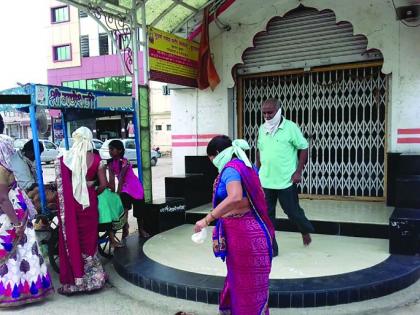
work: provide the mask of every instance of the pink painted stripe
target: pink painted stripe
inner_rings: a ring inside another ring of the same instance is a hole
[[[208,138],[212,138],[221,134],[202,134],[197,136],[199,137],[197,138],[201,139]]]
[[[201,139],[210,139],[214,137],[220,135],[218,134],[187,134],[183,135],[172,135],[172,139],[174,140],[179,139],[196,139],[194,138]]]
[[[192,139],[196,136],[194,135],[172,135],[172,139]]]
[[[192,147],[203,146],[207,146],[208,142],[173,142],[172,145],[174,147]]]
[[[397,139],[397,143],[404,144],[420,144],[420,137],[418,138],[401,138]]]
[[[420,128],[413,128],[411,129],[398,129],[398,134],[401,135],[405,135],[420,134]]]
[[[182,65],[193,68],[197,68],[198,66],[198,62],[184,57],[178,56],[161,51],[151,48],[150,47],[149,52],[150,57],[151,57],[163,60]]]

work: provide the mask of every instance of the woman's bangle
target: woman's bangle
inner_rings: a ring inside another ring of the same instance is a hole
[[[212,212],[209,213],[210,215],[213,219],[213,220],[217,220],[217,219],[213,214]]]
[[[14,228],[19,228],[23,226],[22,222],[20,222],[17,224],[14,223],[12,224]]]
[[[209,223],[207,219],[207,215],[205,218],[204,216],[204,220],[207,226],[209,226]]]

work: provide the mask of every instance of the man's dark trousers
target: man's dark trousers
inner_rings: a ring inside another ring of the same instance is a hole
[[[265,196],[268,208],[268,212],[270,219],[275,227],[275,212],[277,201],[278,200],[283,210],[288,217],[290,221],[297,225],[299,231],[303,234],[314,233],[314,228],[310,221],[306,217],[304,211],[299,204],[297,187],[294,183],[293,185],[285,189],[272,189],[264,188]],[[273,243],[273,256],[278,256],[278,245],[276,240],[274,238]]]

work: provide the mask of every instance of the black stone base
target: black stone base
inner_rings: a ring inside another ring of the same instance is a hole
[[[374,238],[389,239],[389,229],[388,225],[357,223],[338,222],[318,221],[310,220],[315,229],[315,233],[319,234],[348,236]],[[287,219],[279,218],[276,221],[275,229],[279,231],[298,232],[297,227]],[[204,214],[187,211],[186,214],[186,223],[193,224],[204,217]]]
[[[414,255],[420,255],[420,209],[396,208],[393,212],[390,218],[390,236],[389,249],[391,254]]]
[[[154,235],[181,225],[185,224],[185,203],[184,199],[180,198],[162,198],[164,199],[155,200],[151,203],[146,203],[143,210],[145,214],[144,218],[145,222],[144,222],[146,230],[151,234]]]
[[[206,177],[202,174],[188,174],[184,175],[165,177],[165,196],[175,198],[183,198],[185,201],[186,210],[191,209],[210,202],[212,195],[211,185],[206,181]]]
[[[413,208],[420,209],[420,175],[411,175],[409,176],[402,176],[396,180],[396,189],[395,206],[399,208]]]
[[[354,272],[332,276],[297,279],[270,280],[270,287],[269,306],[273,308],[294,308],[328,306],[361,301],[375,298],[387,295],[407,287],[420,278],[420,257],[392,255],[385,261],[369,268]],[[128,238],[126,247],[117,249],[113,262],[117,272],[128,281],[138,286],[166,296],[218,305],[220,292],[223,286],[224,277],[213,276],[183,271],[165,266],[148,258],[143,251],[144,240],[139,240],[137,233]]]
[[[420,155],[407,153],[403,154],[399,153],[387,153],[388,157],[387,162],[387,205],[389,206],[413,208],[420,208],[417,206],[420,202],[418,190],[420,183],[418,182],[413,184],[409,183],[411,176],[420,176]],[[404,184],[404,177],[408,180]],[[402,180],[402,182],[397,182]]]

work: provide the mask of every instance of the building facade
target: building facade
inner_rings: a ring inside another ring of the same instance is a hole
[[[150,130],[152,146],[159,148],[162,153],[167,154],[171,154],[172,148],[171,137],[172,133],[171,112],[170,95],[163,95],[163,88],[164,84],[157,82],[150,81],[150,98],[151,106],[150,110],[151,124]]]
[[[32,129],[30,125],[30,118],[28,113],[16,110],[1,112],[5,126],[4,133],[8,135],[14,139],[32,139]],[[52,130],[51,126],[52,121],[48,111],[45,111],[46,122],[44,122],[45,126],[45,131],[38,130],[38,134],[41,139],[48,139],[53,141]]]
[[[17,111],[7,111],[2,113],[3,119],[5,126],[4,133],[15,139],[27,139],[32,138],[32,130],[30,124],[29,114],[23,112]]]
[[[132,89],[132,79],[120,57],[117,53],[116,44],[122,52],[130,39],[126,34],[114,35],[116,46],[110,38],[106,30],[85,12],[75,7],[66,5],[58,1],[50,1],[51,22],[49,27],[51,35],[49,44],[51,48],[48,57],[48,84],[76,88],[106,91],[131,95]],[[170,139],[167,135],[167,126],[170,126],[170,108],[168,104],[169,97],[155,92],[151,82],[151,125],[162,125],[162,129],[152,133],[152,146],[159,147],[169,150],[171,145]],[[132,117],[112,116],[94,120],[76,122],[70,125],[70,130],[77,128],[80,124],[89,125],[95,132],[97,138],[104,140],[110,138],[127,137],[126,128]],[[140,68],[139,73],[140,83],[144,82],[142,64],[143,52],[139,51],[138,55]]]
[[[388,152],[420,152],[419,118],[420,86],[420,28],[415,26],[418,20],[404,23],[396,20],[394,2],[378,0],[333,1],[307,0],[302,1],[282,0],[268,0],[263,7],[253,0],[243,0],[234,2],[219,18],[219,23],[229,24],[231,30],[227,31],[212,23],[210,30],[210,42],[215,64],[222,81],[214,91],[208,90],[184,89],[171,92],[174,174],[184,173],[183,158],[187,155],[204,155],[208,140],[218,133],[247,139],[252,146],[251,157],[255,155],[257,131],[263,120],[260,107],[264,100],[273,97],[280,99],[286,117],[297,122],[310,142],[310,158],[305,170],[304,180],[300,188],[302,193],[314,198],[351,198],[373,200],[385,200],[387,182],[386,169]],[[407,5],[408,1],[395,1],[395,5]]]

